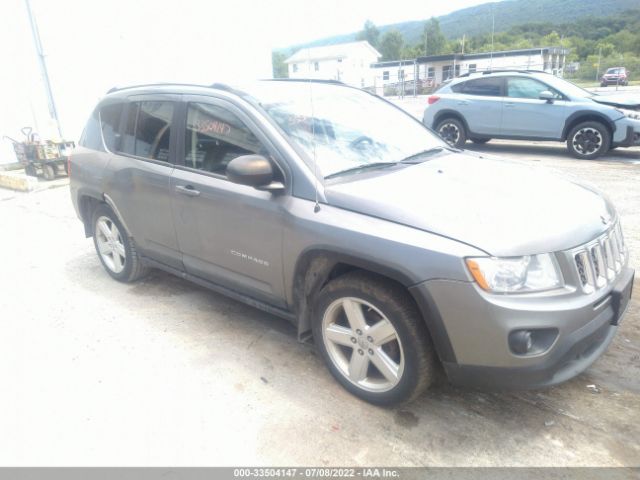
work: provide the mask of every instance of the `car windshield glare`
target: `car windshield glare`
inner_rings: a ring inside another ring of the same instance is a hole
[[[258,89],[256,97],[270,116],[306,154],[306,161],[312,169],[315,156],[318,171],[325,177],[332,176],[344,171],[357,171],[357,167],[375,163],[397,162],[423,151],[443,146],[443,142],[420,123],[398,109],[368,93],[353,88],[315,83],[273,82],[264,82]]]

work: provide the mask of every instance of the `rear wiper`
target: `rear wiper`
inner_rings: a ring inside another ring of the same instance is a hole
[[[420,162],[416,162],[417,159],[434,154],[442,152],[446,147],[435,147],[428,149],[424,150],[417,153],[409,156],[405,158],[400,161],[402,163],[422,163]],[[456,150],[451,149],[452,152]]]
[[[354,167],[333,173],[324,177],[328,179],[332,178],[346,174],[353,173],[366,170],[378,168],[383,168],[393,166],[398,164],[402,162],[374,162],[372,163],[359,165]]]

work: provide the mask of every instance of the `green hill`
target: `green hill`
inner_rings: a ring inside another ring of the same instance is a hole
[[[495,32],[501,32],[519,24],[535,22],[570,23],[587,16],[609,16],[630,9],[637,8],[640,4],[639,0],[506,0],[499,2],[487,3],[463,9],[438,17],[442,31],[447,38],[453,38],[476,35],[491,32],[491,16],[492,10],[495,18]],[[394,24],[377,26],[382,34],[391,29],[396,29],[401,33],[406,43],[415,44],[419,42],[425,19]],[[306,43],[280,49],[283,53],[305,47],[337,44],[355,40],[357,32],[329,37]]]

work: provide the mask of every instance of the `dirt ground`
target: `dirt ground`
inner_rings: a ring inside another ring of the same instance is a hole
[[[458,389],[441,382],[416,402],[396,409],[381,409],[362,402],[346,393],[330,376],[311,345],[297,343],[294,329],[287,322],[160,272],[132,286],[115,282],[104,272],[71,207],[66,186],[35,193],[0,195],[2,270],[0,284],[0,465],[232,465],[473,466],[640,466],[640,286],[636,280],[634,299],[611,347],[588,371],[568,383],[545,390],[511,393],[485,393]],[[593,183],[609,194],[619,210],[636,270],[640,263],[640,150],[617,151],[597,162],[582,162],[566,157],[562,145],[491,143],[472,149],[539,164]]]

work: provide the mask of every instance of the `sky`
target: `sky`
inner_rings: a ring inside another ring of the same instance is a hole
[[[271,50],[328,36],[360,30],[367,18],[380,25],[441,15],[484,2],[476,0],[449,0],[445,2],[404,0],[399,9],[387,1],[359,0],[236,0],[224,2],[216,0],[30,0],[42,41],[64,137],[76,141],[88,116],[98,100],[112,87],[139,83],[168,81],[205,84],[271,76]],[[49,116],[24,0],[1,0],[0,5],[0,57],[2,61],[0,80],[0,134],[18,138],[21,126],[32,125],[45,139],[57,136]],[[10,149],[4,141],[0,146],[0,164]]]

